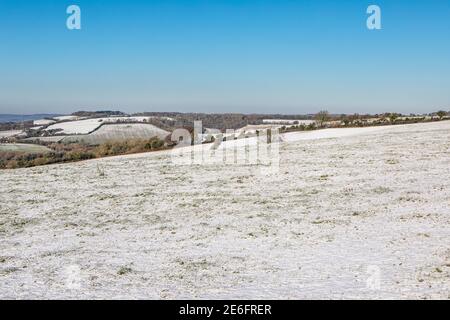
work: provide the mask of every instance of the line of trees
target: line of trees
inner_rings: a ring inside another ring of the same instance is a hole
[[[55,143],[46,145],[54,151],[45,153],[4,152],[0,152],[0,169],[11,169],[66,162],[72,162],[110,156],[137,153],[161,150],[166,148],[165,142],[157,137],[149,139],[136,139],[119,142],[109,142],[96,146],[89,146],[84,144],[74,143],[69,144]]]

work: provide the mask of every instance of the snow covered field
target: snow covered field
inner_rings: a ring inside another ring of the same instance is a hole
[[[105,118],[96,118],[81,120],[64,122],[53,124],[46,128],[47,131],[52,130],[61,130],[61,134],[86,134],[90,133],[95,130],[99,127],[104,123],[109,122],[128,121],[143,122],[149,119],[149,117],[109,117]]]
[[[84,118],[84,117],[69,115],[65,115],[61,116],[54,117],[51,119],[54,119],[58,121],[71,121],[80,120]]]
[[[9,130],[7,131],[0,131],[0,138],[7,137],[11,137],[19,134],[23,132],[20,130]]]
[[[44,146],[31,144],[13,143],[6,143],[4,144],[0,144],[0,152],[14,152],[35,153],[44,153],[52,151],[52,150]]]
[[[34,120],[33,123],[35,126],[43,126],[51,124],[56,122],[55,120],[47,119],[37,119],[39,120]]]
[[[61,140],[65,143],[70,142],[82,142],[90,144],[99,144],[111,141],[124,141],[128,139],[149,139],[153,137],[157,137],[163,140],[171,133],[153,125],[145,123],[130,123],[128,124],[110,124],[102,126],[97,130],[87,135],[77,135],[65,137]]]
[[[429,298],[450,299],[450,121],[433,123],[358,129],[335,129],[285,134],[280,147],[280,169],[278,175],[262,175],[258,166],[220,164],[184,166],[172,165],[170,152],[139,154],[33,168],[0,171],[0,298],[255,298]]]
[[[298,120],[292,119],[294,120],[282,119],[264,119],[261,121],[265,124],[273,124],[292,125],[299,125],[303,124],[304,125],[308,125],[317,122],[314,120]]]

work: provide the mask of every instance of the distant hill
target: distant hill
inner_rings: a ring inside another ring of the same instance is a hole
[[[314,117],[311,115],[294,115],[272,114],[252,114],[230,113],[217,114],[211,113],[191,113],[169,112],[144,112],[133,114],[133,116],[142,116],[165,117],[171,118],[175,123],[175,127],[181,127],[188,128],[193,125],[194,121],[201,120],[204,128],[212,128],[219,129],[223,131],[227,129],[236,129],[241,128],[247,125],[255,125],[262,124],[264,119],[278,119],[301,120],[309,120]],[[155,124],[160,127],[162,126]]]
[[[27,115],[7,114],[0,114],[0,123],[19,122],[29,121],[36,120],[49,117],[59,116],[61,114],[35,114]]]
[[[72,113],[72,115],[82,117],[100,117],[119,116],[126,116],[127,114],[123,112],[119,111],[104,110],[102,111],[79,111]]]

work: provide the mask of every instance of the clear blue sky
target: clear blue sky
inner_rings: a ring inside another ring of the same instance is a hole
[[[50,1],[0,0],[0,113],[38,113],[47,112],[66,113],[81,109],[118,109],[129,112],[145,111],[311,113],[323,109],[338,113],[375,113],[388,111],[411,112],[430,112],[441,108],[450,109],[450,1],[441,0],[331,1],[317,0],[229,1],[158,1],[116,0]],[[369,4],[378,4],[382,10],[382,30],[372,32],[366,28],[366,10]],[[66,7],[72,4],[79,5],[82,13],[82,29],[69,31],[66,27]]]

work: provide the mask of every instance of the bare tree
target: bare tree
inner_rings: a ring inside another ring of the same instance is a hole
[[[441,121],[447,114],[448,113],[442,110],[438,111],[436,114],[439,118]]]
[[[388,117],[391,123],[394,123],[400,115],[401,114],[395,113],[389,113]]]
[[[315,115],[315,120],[318,122],[319,126],[319,127],[323,127],[324,123],[330,118],[329,116],[329,112],[324,110],[319,112]]]

